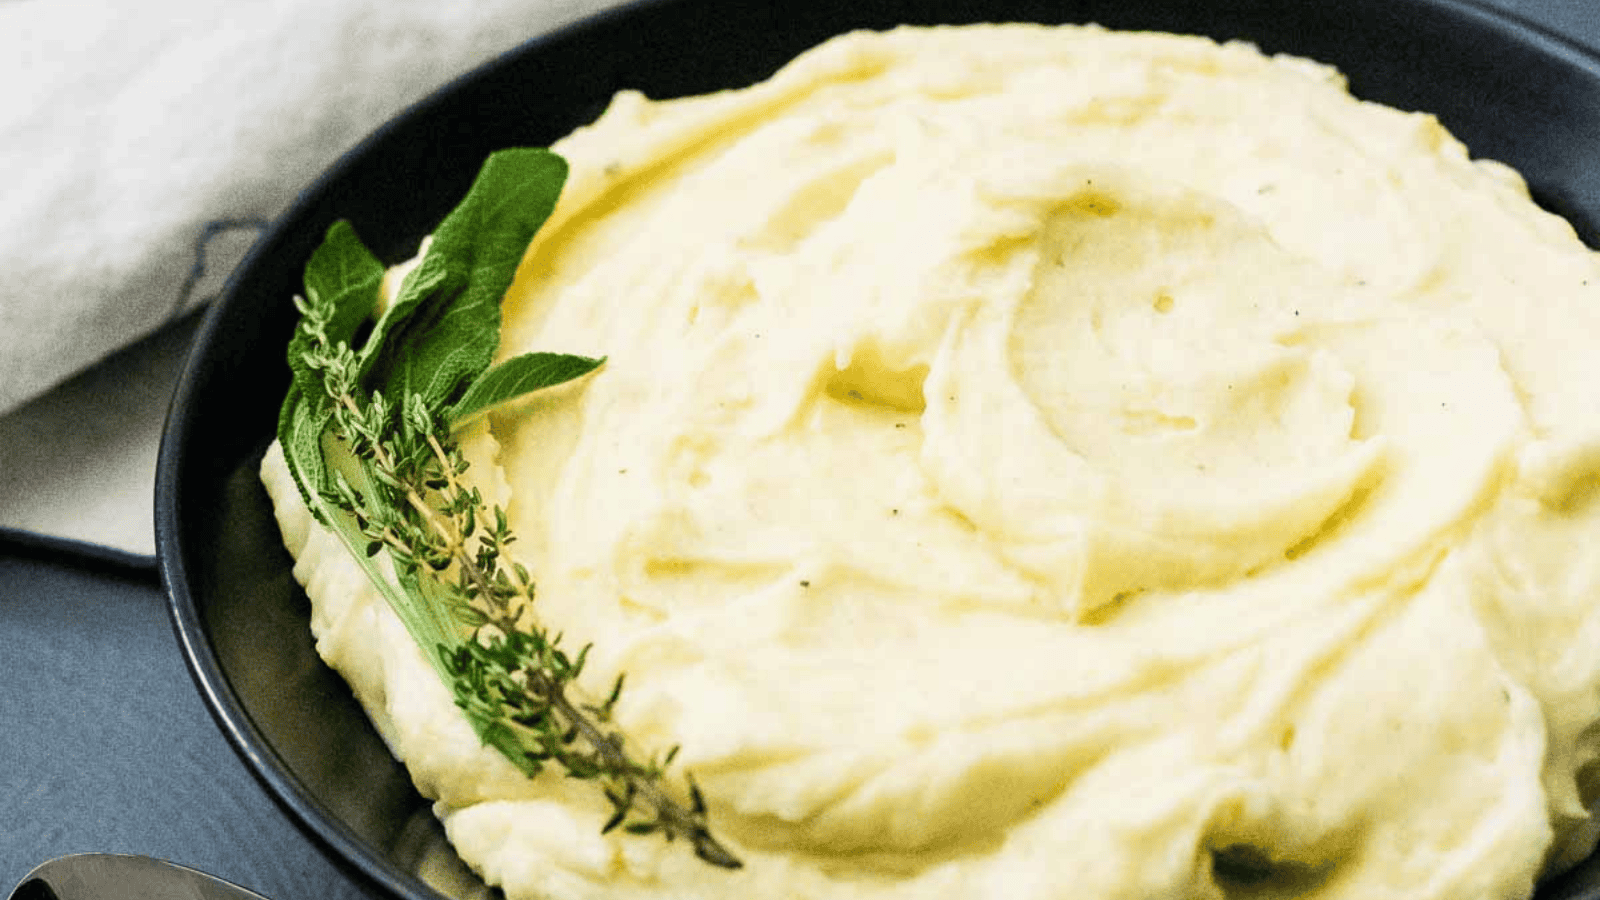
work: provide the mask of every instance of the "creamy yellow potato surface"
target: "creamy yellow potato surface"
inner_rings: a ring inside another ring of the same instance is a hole
[[[574,167],[566,192],[506,298],[502,355],[538,349],[608,356],[594,377],[507,407],[470,438],[480,479],[501,472],[523,559],[538,577],[541,618],[574,645],[594,641],[592,690],[627,672],[620,722],[647,747],[678,745],[745,869],[722,872],[655,838],[601,837],[605,801],[560,777],[528,781],[476,740],[407,636],[331,537],[312,528],[274,455],[264,470],[311,598],[320,651],[351,683],[469,861],[511,897],[905,900],[1313,897],[1472,900],[1527,897],[1540,874],[1585,854],[1594,838],[1584,810],[1600,699],[1600,268],[1566,223],[1538,209],[1513,171],[1470,156],[1432,117],[1355,101],[1328,67],[1194,38],[1019,25],[851,34],[827,43],[750,89],[661,103],[622,93],[599,121],[555,145]]]

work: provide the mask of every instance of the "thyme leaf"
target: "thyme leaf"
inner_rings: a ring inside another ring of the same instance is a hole
[[[544,149],[515,149],[492,154],[464,200],[439,226],[422,259],[358,347],[357,336],[376,308],[384,269],[346,222],[334,224],[306,266],[305,296],[294,298],[302,317],[287,351],[293,379],[280,413],[278,435],[296,485],[317,519],[337,535],[419,644],[479,737],[531,778],[553,765],[567,776],[594,782],[612,810],[602,831],[685,839],[702,861],[733,869],[742,863],[711,834],[704,797],[688,775],[680,788],[669,788],[667,771],[678,749],[658,757],[637,755],[611,719],[624,682],[620,676],[603,702],[580,701],[576,681],[584,667],[589,647],[570,654],[533,614],[535,583],[506,550],[514,539],[502,507],[489,505],[464,476],[470,466],[454,436],[458,424],[506,400],[584,377],[604,360],[555,352],[527,354],[490,367],[500,330],[499,304],[531,239],[553,209],[567,172],[565,161]]]

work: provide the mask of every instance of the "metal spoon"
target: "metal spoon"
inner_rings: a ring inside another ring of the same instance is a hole
[[[266,900],[260,895],[218,878],[178,865],[149,857],[103,853],[87,853],[58,858],[36,867],[10,893],[9,900]]]

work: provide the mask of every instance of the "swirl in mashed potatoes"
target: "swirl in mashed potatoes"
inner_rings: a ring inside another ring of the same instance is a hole
[[[752,88],[660,103],[624,92],[599,121],[556,144],[573,176],[506,300],[503,357],[533,349],[608,355],[596,377],[511,406],[469,437],[478,475],[506,492],[522,557],[537,576],[542,620],[576,644],[591,641],[595,690],[628,673],[619,721],[649,747],[676,744],[746,868],[722,872],[661,841],[601,836],[605,801],[554,776],[529,781],[477,741],[410,640],[334,539],[314,528],[274,455],[265,467],[325,658],[347,677],[470,863],[513,898],[918,898],[1518,898],[1594,843],[1585,808],[1600,696],[1600,266],[1567,223],[1537,208],[1512,170],[1472,158],[1432,117],[1353,100],[1330,68],[1200,38],[1011,24],[850,34],[828,42]]]

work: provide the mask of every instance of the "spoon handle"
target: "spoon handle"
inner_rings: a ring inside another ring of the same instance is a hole
[[[9,895],[9,900],[266,900],[262,896],[226,881],[179,865],[145,856],[99,853],[87,853],[58,858],[35,867]]]

